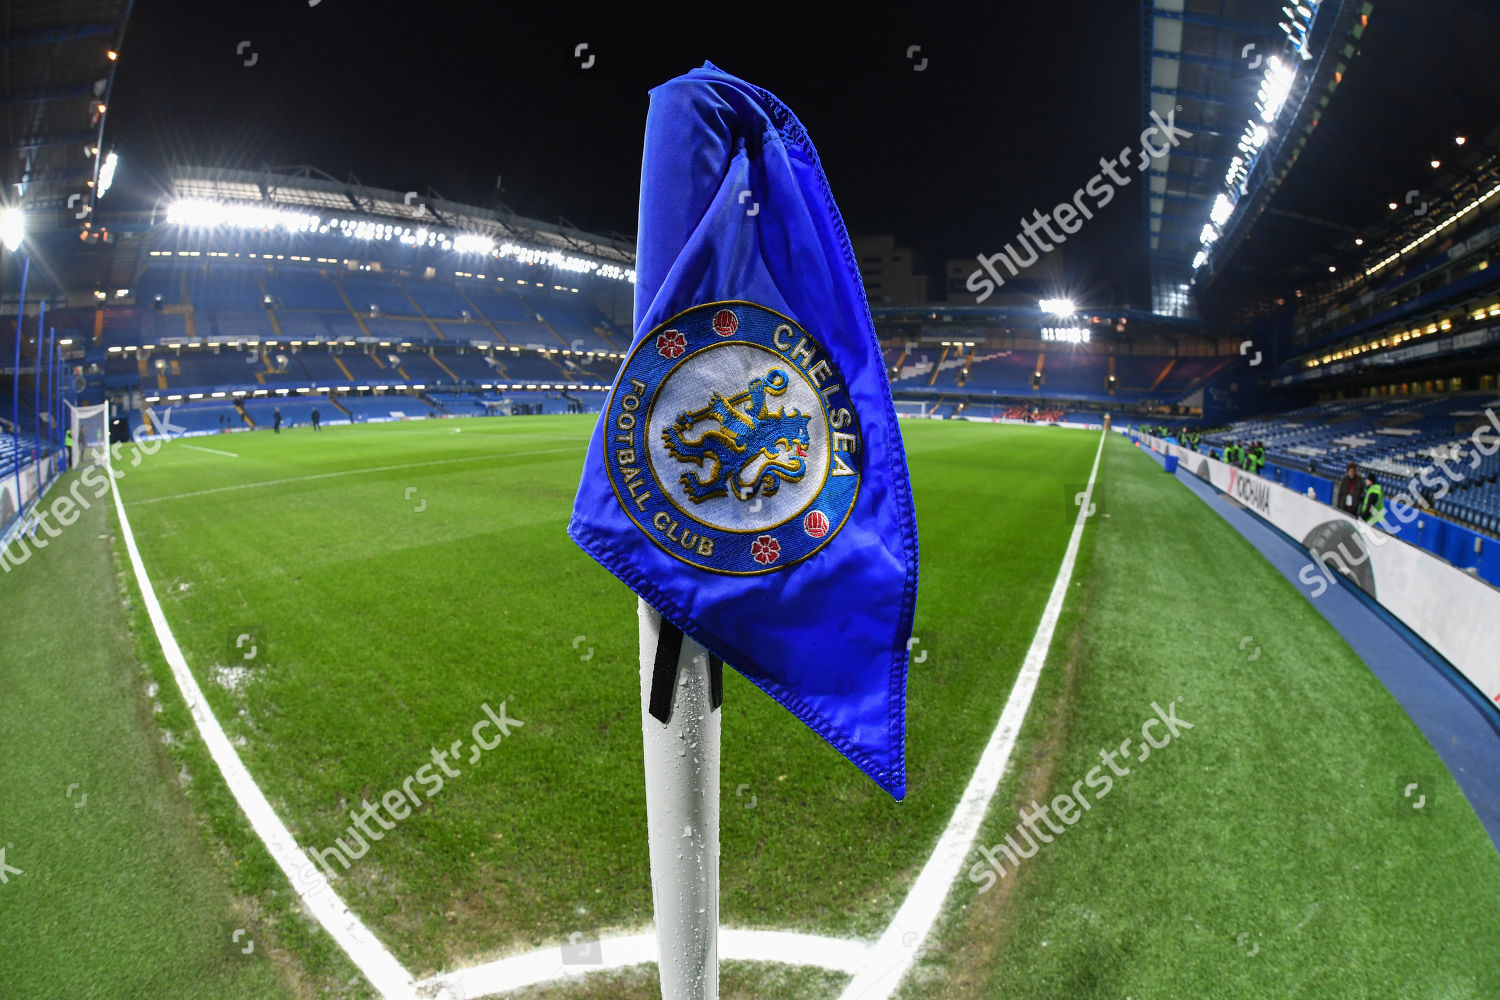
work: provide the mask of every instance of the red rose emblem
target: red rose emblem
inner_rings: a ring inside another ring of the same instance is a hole
[[[684,353],[686,344],[685,336],[677,330],[669,329],[660,334],[655,342],[659,354],[668,359],[676,359]]]
[[[753,558],[762,565],[768,565],[779,559],[780,549],[779,543],[775,537],[767,535],[761,535],[752,543],[751,552]]]

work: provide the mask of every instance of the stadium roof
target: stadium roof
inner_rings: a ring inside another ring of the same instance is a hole
[[[1192,314],[1190,288],[1210,283],[1255,224],[1296,158],[1342,77],[1372,5],[1361,0],[1302,0],[1282,6],[1249,0],[1146,0],[1143,10],[1143,120],[1153,113],[1193,135],[1153,163],[1144,196],[1144,225],[1155,311],[1173,315]]]
[[[1500,4],[1461,4],[1439,11],[1426,5],[1377,5],[1346,79],[1273,199],[1232,257],[1215,263],[1214,297],[1274,289],[1290,298],[1294,289],[1306,293],[1299,306],[1358,283],[1366,271],[1381,280],[1397,267],[1393,254],[1407,260],[1433,254],[1443,241],[1468,227],[1492,223],[1497,200],[1487,196],[1500,182],[1500,92],[1496,85],[1492,51],[1500,26]],[[1459,212],[1464,216],[1450,227],[1444,224]],[[1469,208],[1482,198],[1481,211]]]
[[[6,0],[0,36],[0,99],[4,105],[4,146],[0,161],[0,184],[4,185],[3,204],[26,209],[30,232],[83,226],[95,202],[104,155],[98,155],[104,135],[104,123],[119,50],[132,0]]]
[[[247,171],[183,166],[173,171],[170,190],[175,199],[258,204],[268,207],[394,220],[408,227],[438,227],[531,245],[535,248],[582,255],[633,267],[636,247],[627,237],[587,233],[564,222],[548,223],[520,216],[503,207],[498,210],[451,202],[431,191],[398,191],[367,187],[354,180],[341,182],[308,166]]]
[[[52,238],[48,255],[63,277],[53,284],[75,290],[133,287],[154,252],[215,249],[213,235],[272,236],[291,253],[320,254],[348,255],[350,242],[366,247],[353,255],[367,260],[457,262],[462,258],[479,271],[485,258],[504,258],[556,268],[558,272],[634,281],[635,246],[628,237],[584,232],[562,220],[555,224],[520,216],[504,206],[494,209],[448,201],[433,191],[398,191],[365,186],[356,179],[341,181],[309,166],[267,168],[255,171],[181,165],[170,172],[162,199],[149,211],[118,211],[108,206],[95,231],[104,238],[85,242]]]

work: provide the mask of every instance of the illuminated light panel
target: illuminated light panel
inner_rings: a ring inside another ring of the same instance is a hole
[[[1090,343],[1090,331],[1085,327],[1045,327],[1040,331],[1043,341],[1078,344]]]
[[[1416,239],[1412,241],[1395,253],[1391,254],[1363,272],[1365,276],[1369,277],[1398,260],[1402,255],[1410,252],[1456,223],[1500,192],[1500,185],[1497,185]]]

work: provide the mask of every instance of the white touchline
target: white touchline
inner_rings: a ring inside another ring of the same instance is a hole
[[[181,447],[197,451],[215,454],[230,457],[239,457],[238,454],[221,450],[199,446],[192,445],[183,443]]]
[[[336,894],[319,868],[302,852],[241,761],[204,698],[166,620],[136,546],[114,476],[110,485],[122,534],[142,598],[164,654],[207,747],[254,830],[307,907],[382,996],[399,1000],[472,1000],[592,972],[655,962],[658,956],[656,935],[650,930],[599,939],[599,962],[565,965],[557,945],[416,981]],[[787,931],[720,929],[720,959],[815,967],[854,975],[839,1000],[890,1000],[939,917],[941,906],[974,842],[1006,766],[1032,699],[1071,579],[1106,436],[1102,433],[1084,497],[1043,616],[999,721],[952,818],[889,927],[875,943]],[[488,455],[314,475],[226,487],[133,502],[148,503],[237,489],[499,457]],[[577,450],[566,448],[512,454],[529,455]]]
[[[864,966],[848,984],[838,1000],[888,1000],[893,996],[939,917],[943,903],[974,844],[991,801],[1004,774],[1035,691],[1071,581],[1107,433],[1102,431],[1086,489],[1062,562],[1036,632],[997,725],[949,823],[897,913],[871,952],[879,961]]]
[[[114,476],[110,473],[111,488],[122,535],[143,601],[164,654],[197,727],[233,795],[255,831],[307,907],[381,995],[392,1000],[417,1000],[412,977],[336,894],[321,871],[301,850],[252,778],[209,707],[166,620],[140,556]]]
[[[570,447],[463,457],[306,475],[266,481],[238,484],[133,501],[130,506],[137,506],[231,491],[348,476],[475,461],[499,459],[565,452],[578,452],[577,448]]]

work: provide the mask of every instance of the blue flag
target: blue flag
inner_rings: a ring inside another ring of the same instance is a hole
[[[633,341],[591,439],[568,533],[573,540],[665,617],[782,704],[899,800],[905,793],[905,697],[918,565],[917,537],[907,468],[883,360],[848,236],[816,153],[799,119],[771,94],[706,64],[651,91],[642,170]]]

